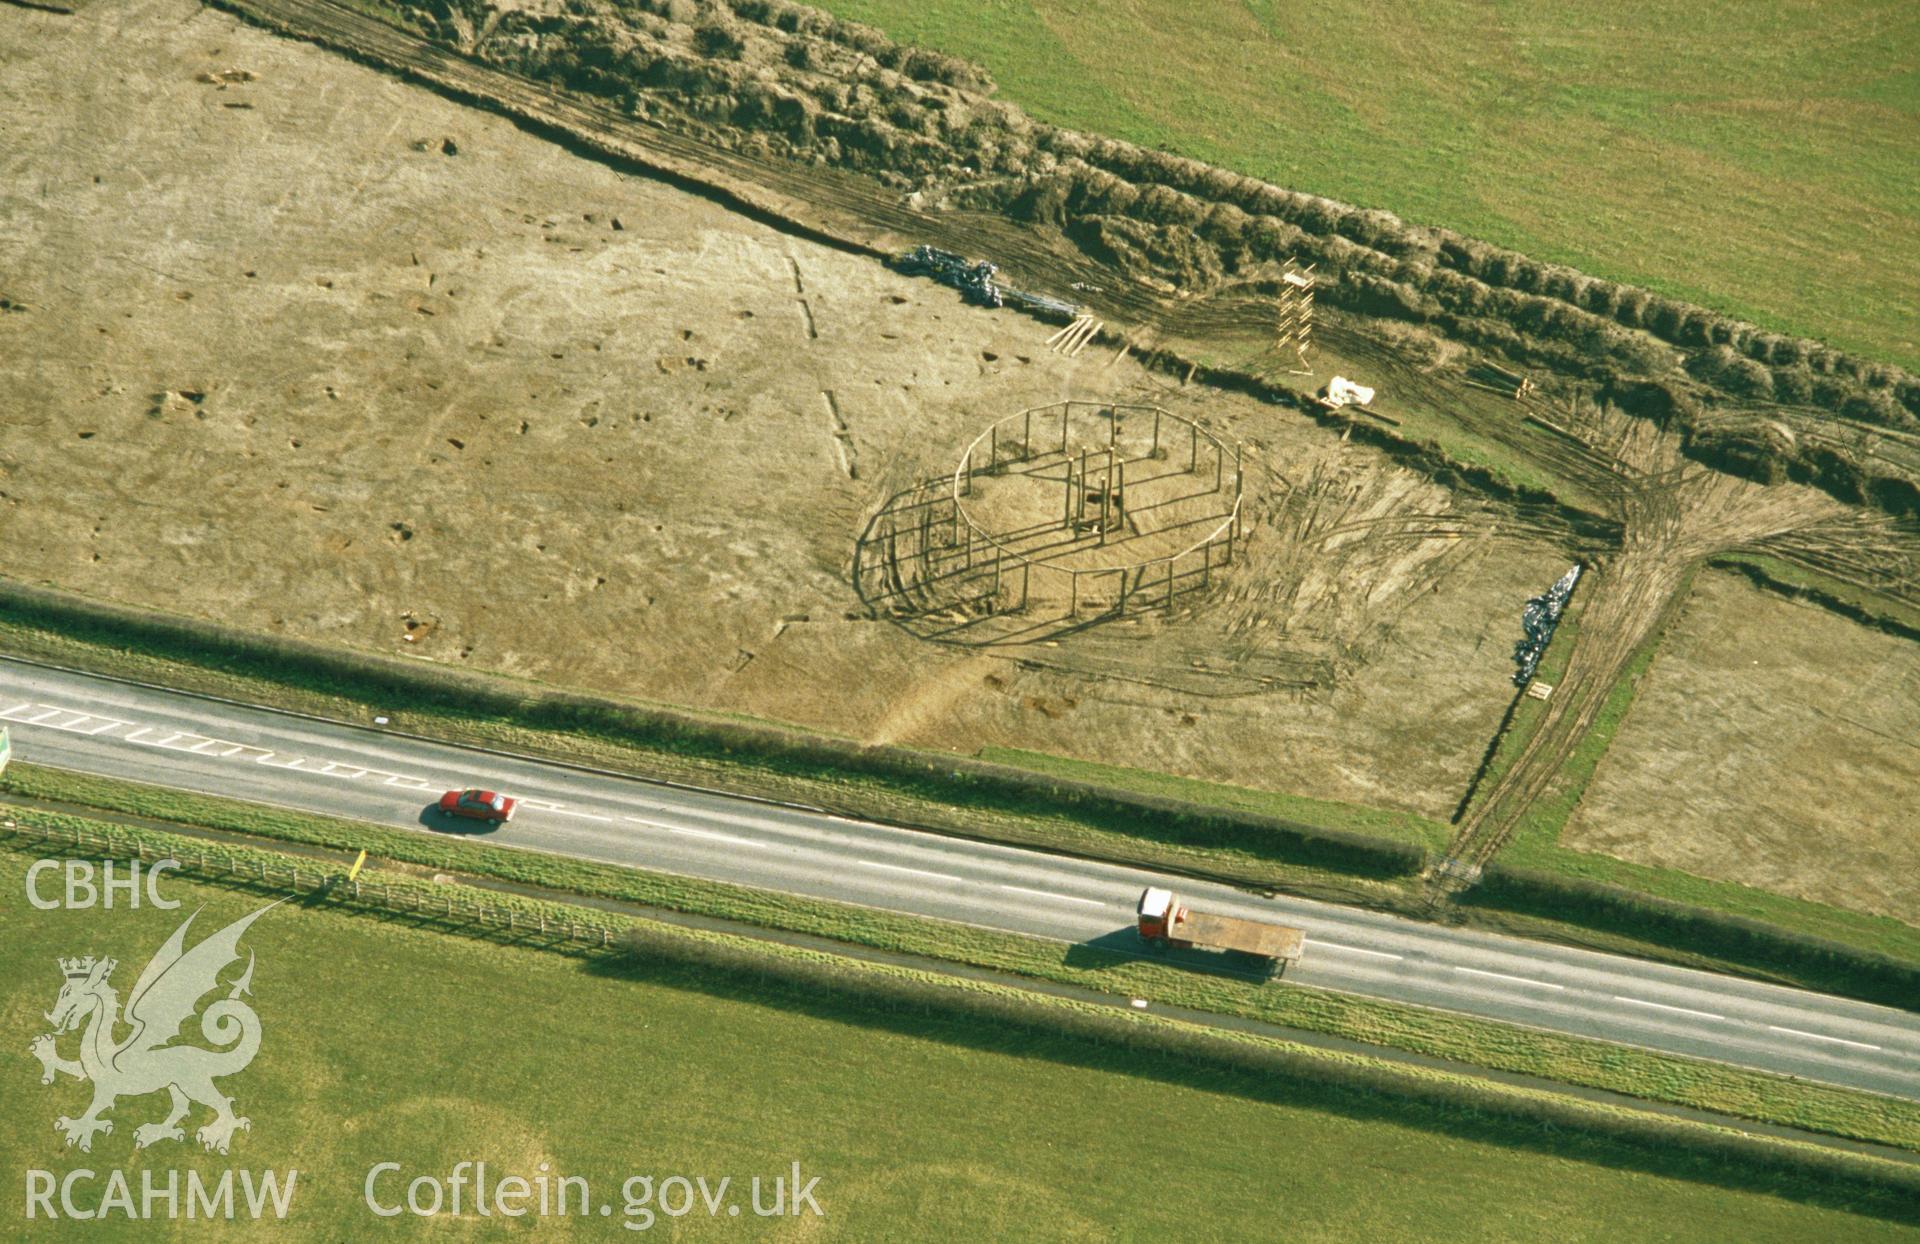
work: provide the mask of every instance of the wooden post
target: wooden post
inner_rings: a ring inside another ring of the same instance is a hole
[[[1024,413],[1023,443],[1022,456],[1023,462],[1032,458],[1031,447],[1032,409],[1028,408]]]
[[[1072,499],[1073,495],[1073,461],[1068,457],[1065,461],[1065,483],[1063,503],[1063,526],[1069,530],[1073,527]]]
[[[1120,409],[1116,406],[1110,406],[1107,412],[1110,424],[1109,433],[1109,447],[1110,451],[1117,443],[1117,436],[1120,419]]]
[[[1070,601],[1067,616],[1071,618],[1077,614],[1077,592],[1079,575],[1077,571],[1068,571],[1070,578]]]
[[[1119,522],[1124,525],[1127,520],[1127,515],[1125,495],[1126,486],[1125,475],[1126,460],[1121,460],[1117,465],[1117,486],[1116,514]]]
[[[971,496],[971,482],[973,474],[973,450],[971,444],[967,451],[964,466],[964,476],[963,495]]]
[[[1078,491],[1075,499],[1074,520],[1074,529],[1076,533],[1084,520],[1086,507],[1084,495],[1087,487],[1087,463],[1088,451],[1083,447],[1080,459],[1078,478]]]
[[[1190,449],[1188,473],[1195,473],[1197,465],[1197,438],[1198,432],[1196,424],[1190,424]]]
[[[1030,563],[1022,562],[1022,581],[1020,611],[1024,612],[1028,608],[1029,600],[1030,573],[1031,567]]]
[[[1070,403],[1062,403],[1061,410],[1060,444],[1059,451],[1064,456],[1068,451],[1068,420],[1070,408]]]
[[[987,473],[991,475],[996,472],[998,465],[998,458],[997,437],[998,423],[996,422],[990,429],[990,452]]]
[[[1170,556],[1167,561],[1166,589],[1167,593],[1166,608],[1167,615],[1171,617],[1174,611],[1175,590],[1174,585],[1174,562],[1175,558]]]
[[[1106,451],[1107,462],[1103,474],[1100,527],[1098,543],[1103,546],[1106,544],[1111,523],[1111,507],[1113,491],[1113,473],[1114,451],[1111,444]]]
[[[1156,406],[1154,413],[1151,456],[1157,458],[1160,450],[1161,410]]]
[[[1202,587],[1206,587],[1210,581],[1211,556],[1212,541],[1210,540],[1203,545],[1203,572]]]

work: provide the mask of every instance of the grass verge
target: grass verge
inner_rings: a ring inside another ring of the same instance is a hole
[[[1340,803],[1277,792],[1259,790],[1018,749],[990,746],[980,752],[981,759],[1031,771],[1182,802],[1244,810],[1272,817],[1419,843],[1434,852],[1444,847],[1450,834],[1446,824],[1417,814]]]
[[[5,779],[11,790],[108,799],[138,815],[339,851],[368,850],[380,860],[720,918],[1165,1003],[1174,1006],[1252,1019],[1486,1067],[1777,1124],[1920,1151],[1920,1104],[1427,1010],[1299,987],[1263,986],[1237,979],[1204,975],[1095,946],[1061,944],[806,898],[402,831],[115,782],[23,768]],[[15,815],[55,827],[86,822],[35,809]],[[124,833],[161,833],[155,843],[173,849],[163,831],[132,829]]]

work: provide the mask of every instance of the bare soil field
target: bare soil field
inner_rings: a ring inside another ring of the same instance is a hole
[[[1618,548],[1595,560],[1585,592],[1583,620],[1562,676],[1539,726],[1509,766],[1462,816],[1450,855],[1473,864],[1485,864],[1506,841],[1521,816],[1551,785],[1568,755],[1590,731],[1635,652],[1679,602],[1690,571],[1711,554],[1814,531],[1824,545],[1877,548],[1883,533],[1875,522],[1814,489],[1790,484],[1763,486],[1686,461],[1677,436],[1653,422],[1602,411],[1564,432],[1569,442],[1579,445],[1590,469],[1606,477],[1593,485],[1605,494],[1622,532]],[[1892,557],[1902,554],[1897,544],[1883,550]]]
[[[1757,592],[1736,575],[1703,572],[1561,839],[1562,845],[1750,885],[1920,923],[1920,835],[1916,835],[1915,792],[1920,790],[1920,651],[1912,642],[1870,630],[1805,603]]]
[[[1526,521],[1452,493],[1293,412],[1157,376],[1104,350],[1069,359],[1045,350],[1046,326],[754,222],[705,199],[586,160],[497,118],[181,0],[136,0],[66,15],[0,10],[0,268],[10,309],[0,316],[0,572],[124,602],[648,698],[959,750],[999,744],[1443,816],[1454,806],[1511,694],[1508,658],[1521,601],[1562,572],[1570,557]],[[1239,563],[1179,610],[1005,650],[936,645],[868,610],[851,580],[856,537],[888,497],[946,470],[978,430],[1005,413],[1070,397],[1156,402],[1246,447],[1254,511]]]

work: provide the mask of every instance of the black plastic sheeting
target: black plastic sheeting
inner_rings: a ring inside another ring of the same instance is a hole
[[[903,274],[928,277],[958,290],[967,302],[998,308],[1010,301],[1020,307],[1070,318],[1078,313],[1078,306],[1053,298],[1003,287],[997,282],[998,267],[989,261],[971,261],[964,256],[927,245],[921,245],[893,259],[892,266]]]
[[[1551,640],[1559,620],[1583,569],[1576,564],[1544,594],[1529,599],[1524,607],[1522,619],[1525,637],[1515,645],[1514,658],[1518,667],[1514,677],[1514,685],[1525,688],[1531,682],[1538,664]]]

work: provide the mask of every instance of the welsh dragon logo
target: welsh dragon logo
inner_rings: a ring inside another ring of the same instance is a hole
[[[238,943],[246,929],[277,902],[244,917],[186,950],[184,941],[197,913],[185,919],[142,971],[131,992],[123,1020],[118,994],[109,981],[117,960],[89,957],[58,961],[66,980],[54,1007],[46,1016],[55,1031],[36,1038],[28,1048],[43,1066],[42,1084],[52,1083],[62,1073],[93,1084],[93,1097],[87,1112],[77,1119],[61,1115],[53,1125],[70,1144],[90,1153],[95,1134],[113,1132],[113,1122],[103,1117],[121,1099],[168,1091],[171,1104],[165,1119],[140,1125],[134,1132],[136,1149],[186,1137],[180,1125],[196,1102],[215,1114],[195,1135],[205,1148],[225,1155],[235,1131],[250,1129],[250,1120],[233,1112],[233,1101],[214,1081],[246,1069],[259,1050],[261,1029],[256,1012],[240,998],[250,992],[254,963],[249,951],[246,970],[228,984],[227,996],[210,1003],[200,1015],[200,1033],[217,1049],[173,1042],[205,996],[221,987],[220,974],[239,958]],[[78,1060],[61,1058],[55,1045],[59,1036],[84,1026]],[[122,1026],[132,1029],[123,1039],[115,1035]]]

